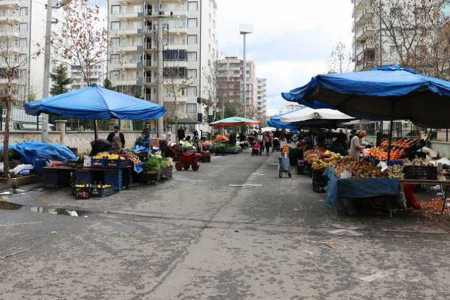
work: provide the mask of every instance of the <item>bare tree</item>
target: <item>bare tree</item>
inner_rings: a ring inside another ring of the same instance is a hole
[[[40,55],[40,51],[29,55],[26,46],[20,43],[20,40],[18,35],[19,31],[18,25],[14,24],[2,25],[0,36],[0,80],[3,81],[0,87],[0,102],[6,111],[3,147],[3,160],[4,166],[3,177],[9,178],[9,138],[10,132],[11,110],[13,105],[17,103],[20,93],[20,88],[25,85],[21,82],[25,73],[26,66],[30,60],[35,58]],[[11,12],[15,13],[19,12]]]
[[[92,74],[96,67],[106,62],[106,58],[108,45],[108,32],[106,26],[102,25],[107,23],[100,16],[100,7],[89,5],[87,0],[71,0],[70,4],[64,7],[65,17],[62,23],[59,36],[53,40],[54,45],[57,50],[55,60],[57,60],[61,57],[67,63],[78,68],[82,75],[85,83],[89,86],[97,79]]]
[[[388,60],[398,61],[402,67],[410,68],[434,77],[444,78],[448,78],[448,72],[450,57],[450,53],[449,30],[444,27],[444,23],[449,19],[443,15],[439,8],[443,2],[442,0],[382,0],[369,0],[369,9],[375,13],[376,18],[373,18],[373,22],[377,24],[381,22],[382,45],[383,53],[377,53],[389,58]],[[384,48],[384,44],[390,44],[389,55]],[[379,41],[375,41],[379,48]]]
[[[177,132],[178,127],[179,117],[178,113],[180,105],[178,101],[178,97],[186,96],[187,89],[191,84],[191,80],[186,78],[188,74],[181,74],[181,68],[175,67],[166,67],[163,74],[166,79],[166,83],[170,88],[169,92],[167,96],[171,97],[174,101],[169,105],[165,105],[168,111],[168,115],[167,122],[170,124],[175,124],[175,131],[176,139],[178,139]]]
[[[339,41],[333,49],[330,56],[327,60],[328,70],[329,73],[344,73],[352,71],[352,64],[351,53],[346,51],[346,46],[343,42]]]

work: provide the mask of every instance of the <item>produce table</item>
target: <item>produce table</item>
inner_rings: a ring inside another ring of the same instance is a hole
[[[439,185],[440,187],[440,191],[442,194],[444,201],[443,200],[443,205],[441,213],[443,214],[445,210],[447,203],[449,203],[450,205],[450,199],[448,199],[448,195],[450,188],[450,181],[429,180],[411,179],[403,179],[398,181],[402,184],[421,185],[430,185],[434,186],[435,185]]]
[[[117,168],[105,168],[85,167],[81,169],[77,169],[75,175],[75,180],[76,184],[92,184],[96,182],[102,182],[103,184],[112,185],[117,192],[132,185],[132,170],[131,166],[127,166],[129,167],[119,169]]]
[[[327,197],[327,205],[332,208],[336,208],[338,205],[338,201],[342,199],[361,199],[384,196],[397,196],[399,193],[399,180],[395,179],[379,178],[355,179],[354,178],[348,179],[340,179],[336,177],[334,168],[329,167],[324,171],[324,176],[328,176],[329,180],[326,187]],[[389,212],[392,217],[392,208],[391,201],[389,201]]]

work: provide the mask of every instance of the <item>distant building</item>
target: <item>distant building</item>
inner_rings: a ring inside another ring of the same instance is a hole
[[[261,121],[262,121],[266,119],[267,109],[267,80],[264,78],[257,78],[257,119]]]
[[[288,105],[279,110],[279,114],[287,113],[287,112],[295,110],[300,108],[304,106],[297,104],[291,104],[289,105]]]
[[[87,84],[81,69],[80,65],[72,65],[70,68],[70,77],[72,80],[72,89],[75,90],[87,87]],[[93,84],[102,85],[106,75],[106,62],[98,65],[92,66],[90,71],[91,77],[90,81],[91,85]]]
[[[217,66],[217,76],[218,92],[225,101],[227,103],[236,105],[242,114],[244,110],[243,93],[244,82],[243,84],[244,69],[243,60],[236,57],[226,57],[226,58],[218,61]],[[246,97],[247,117],[257,117],[258,108],[257,107],[257,89],[256,68],[254,62],[250,61],[247,61],[246,75],[247,79]]]

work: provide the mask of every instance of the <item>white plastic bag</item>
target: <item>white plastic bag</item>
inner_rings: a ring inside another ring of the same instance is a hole
[[[339,178],[344,179],[348,179],[352,178],[352,173],[350,171],[346,170],[345,170],[341,173],[341,177]]]

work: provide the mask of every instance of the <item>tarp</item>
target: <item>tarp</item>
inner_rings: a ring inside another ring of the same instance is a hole
[[[260,124],[260,121],[253,120],[245,118],[239,117],[232,117],[224,119],[211,123],[210,124],[211,127],[235,127],[247,125],[250,126],[255,126]]]
[[[261,132],[271,132],[276,131],[277,128],[273,127],[263,127],[265,128],[261,128]]]
[[[33,165],[34,162],[38,160],[55,160],[59,161],[64,162],[71,159],[77,159],[77,157],[70,149],[65,146],[60,145],[56,144],[49,144],[38,142],[25,142],[21,143],[9,145],[8,149],[17,151],[21,156],[21,160],[23,164],[29,164]],[[3,151],[3,147],[0,147],[0,151]]]
[[[329,180],[326,187],[327,197],[327,206],[331,208],[336,207],[337,199],[359,199],[382,196],[386,195],[393,196],[398,195],[399,191],[399,181],[396,179],[381,178],[359,179],[340,179],[334,176],[334,168],[329,167],[324,171],[324,176],[328,176]]]
[[[432,128],[445,128],[450,127],[450,119],[448,115],[450,108],[450,82],[423,75],[409,69],[402,68],[397,66],[379,68],[369,71],[350,73],[317,75],[307,85],[283,94],[284,99],[304,104],[305,100],[311,106],[318,103],[329,105],[342,112],[359,119],[380,120],[410,120],[417,125]]]
[[[355,118],[349,116],[337,110],[325,109],[313,109],[308,107],[304,107],[306,108],[293,112],[295,113],[288,114],[281,117],[281,122],[286,123],[306,124],[311,123],[311,124],[329,121],[345,121],[343,122],[349,121],[355,119]]]
[[[267,122],[268,126],[274,127],[281,130],[283,129],[288,130],[288,129],[292,131],[298,131],[299,127],[299,126],[289,124],[281,122],[281,117],[286,116],[290,114],[294,113],[305,108],[306,107],[301,107],[297,109],[274,116]]]
[[[162,106],[130,96],[103,88],[95,85],[89,87],[41,100],[29,102],[24,105],[27,114],[35,116],[45,113],[57,115],[69,118],[89,120],[106,120],[111,119],[138,120],[145,121],[159,119],[167,113],[166,109]]]

